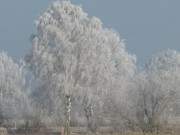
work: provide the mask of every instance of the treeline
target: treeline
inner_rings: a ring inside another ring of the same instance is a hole
[[[0,125],[9,125],[6,123],[16,122],[17,126],[24,126],[30,123],[29,125],[38,127],[43,125],[60,126],[65,126],[68,133],[70,126],[86,126],[91,131],[95,132],[98,127],[103,126],[112,126],[116,131],[129,130],[135,131],[140,130],[143,132],[159,132],[165,125],[174,123],[170,120],[180,117],[180,53],[176,51],[172,50],[163,51],[154,56],[142,67],[137,67],[136,62],[136,56],[128,53],[125,45],[119,34],[111,29],[105,28],[100,20],[95,17],[90,17],[83,11],[81,7],[74,5],[68,1],[57,1],[50,5],[48,9],[42,14],[36,22],[37,32],[32,35],[32,47],[24,59],[16,63],[8,56],[3,51],[0,56]]]

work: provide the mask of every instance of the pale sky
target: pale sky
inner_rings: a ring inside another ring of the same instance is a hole
[[[180,9],[180,0],[72,0],[73,3],[82,5],[83,9],[91,16],[95,16],[100,18],[103,22],[106,27],[112,28],[120,34],[122,38],[126,39],[127,48],[129,52],[137,55],[138,61],[139,63],[143,63],[154,54],[161,50],[168,49],[168,48],[173,49],[180,50],[180,15],[179,17]],[[23,57],[30,47],[30,43],[29,38],[31,34],[35,31],[34,21],[48,6],[53,0],[0,0],[0,50],[4,50],[11,56],[15,58]]]

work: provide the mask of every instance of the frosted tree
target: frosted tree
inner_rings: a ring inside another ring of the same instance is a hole
[[[140,73],[136,79],[137,89],[138,90],[134,91],[138,93],[133,93],[133,103],[136,103],[136,116],[141,128],[144,132],[154,132],[164,120],[167,120],[168,116],[168,115],[172,109],[173,103],[177,102],[179,90],[180,78],[179,74],[180,68],[180,54],[177,52],[172,50],[168,50],[158,53],[157,55],[153,56],[151,60],[146,64],[145,70]]]
[[[42,108],[46,108],[47,105],[48,113],[52,116],[56,113],[58,117],[63,119],[63,107],[65,104],[66,112],[66,116],[67,132],[69,132],[71,105],[71,101],[77,99],[80,101],[86,101],[83,105],[86,115],[89,122],[94,112],[103,105],[103,98],[112,88],[119,75],[121,76],[133,74],[135,69],[135,57],[126,53],[124,42],[120,39],[118,34],[106,28],[103,28],[102,23],[97,17],[90,17],[83,11],[81,7],[72,4],[68,1],[56,1],[41,15],[37,21],[37,34],[34,35],[32,42],[32,48],[31,53],[27,55],[26,60],[29,64],[35,76],[38,85],[35,92],[39,94]]]
[[[23,68],[17,64],[8,56],[3,52],[1,52],[0,55],[0,119],[1,123],[3,123],[3,120],[15,120],[19,118],[23,118],[23,115],[25,115],[25,108],[27,101],[27,97],[25,93],[25,82],[23,72]]]

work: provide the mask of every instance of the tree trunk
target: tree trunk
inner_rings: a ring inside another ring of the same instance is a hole
[[[70,135],[70,124],[71,116],[70,118],[71,108],[71,96],[70,95],[66,95],[66,106],[65,119],[65,124],[64,135]]]
[[[87,126],[89,131],[94,132],[95,128],[93,124],[94,124],[93,121],[92,116],[93,118],[93,108],[92,104],[88,104],[90,105],[86,106],[84,110],[85,110],[85,112],[87,120]]]

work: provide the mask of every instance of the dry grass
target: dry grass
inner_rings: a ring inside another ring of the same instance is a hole
[[[132,132],[130,133],[122,134],[118,133],[108,134],[83,134],[86,135],[144,135],[143,133],[137,132]],[[29,133],[26,133],[22,134],[12,134],[15,135],[62,135],[59,133],[60,134],[55,133],[57,134],[51,133],[31,133],[27,134]],[[165,134],[162,133],[158,134],[158,135],[180,135],[180,133],[172,134],[167,134],[163,133]],[[81,134],[73,134],[73,133],[70,135],[83,135]],[[157,134],[144,134],[146,135],[157,135]],[[9,135],[11,135],[10,133]]]
[[[71,127],[71,135],[180,135],[180,127],[178,126],[173,126],[174,131],[173,129],[172,131],[172,126],[170,130],[167,130],[167,129],[162,132],[158,134],[149,134],[151,133],[143,134],[142,132],[138,132],[126,131],[120,133],[118,132],[113,132],[115,131],[109,128],[108,129],[100,128],[102,129],[97,132],[99,133],[89,133],[91,132],[87,133],[85,129],[85,128],[81,127],[83,128],[77,127],[79,128],[75,127]],[[63,130],[59,127],[55,128],[50,128],[44,129],[44,128],[41,130],[33,132],[29,132],[23,133],[25,132],[17,133],[18,132],[11,134],[13,133],[9,133],[9,135],[61,135],[61,130]]]
[[[144,135],[143,133],[139,132],[128,132],[130,133],[119,134],[121,133],[107,134],[95,134],[98,135]],[[162,133],[156,134],[146,133],[145,135],[180,135],[180,133],[173,133],[175,134],[167,133]]]

